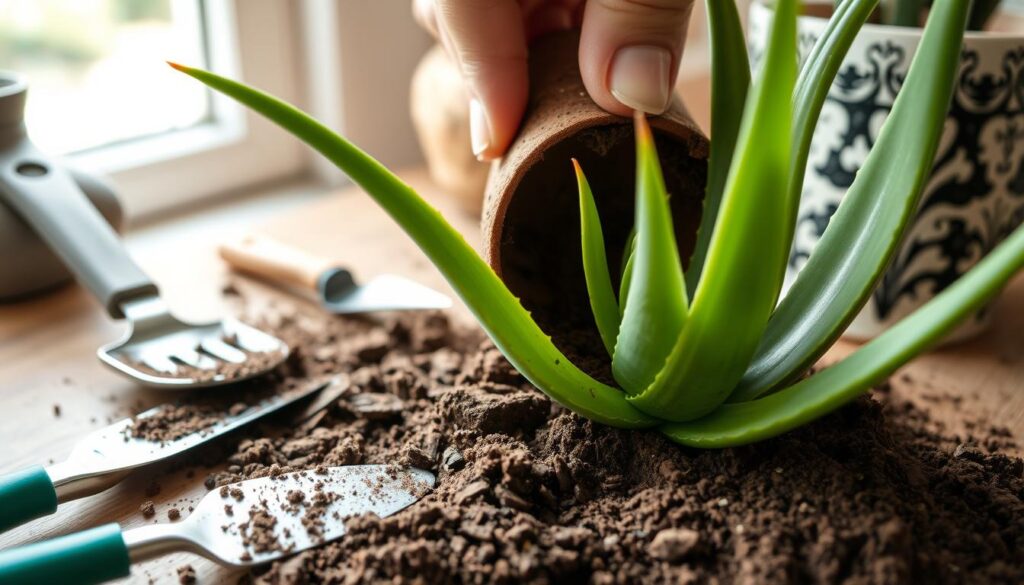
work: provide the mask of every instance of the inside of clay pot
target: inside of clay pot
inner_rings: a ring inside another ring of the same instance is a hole
[[[635,149],[632,124],[624,123],[585,129],[547,149],[543,157],[525,173],[506,212],[501,237],[501,270],[504,280],[547,332],[552,324],[560,329],[594,328],[582,265],[577,184],[570,158],[578,159],[591,186],[602,222],[613,286],[618,287],[625,243],[633,225],[635,180]],[[681,258],[686,262],[692,250],[700,218],[707,168],[707,161],[691,158],[687,146],[655,130],[656,142],[671,202],[676,236]]]

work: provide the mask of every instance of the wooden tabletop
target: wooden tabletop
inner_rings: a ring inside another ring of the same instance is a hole
[[[78,437],[128,415],[174,398],[173,393],[142,388],[101,365],[95,357],[95,348],[120,336],[124,325],[110,321],[86,292],[74,285],[38,297],[0,307],[0,447],[0,473],[64,458]],[[926,403],[944,394],[963,396],[960,409],[943,421],[951,431],[962,433],[977,420],[1011,429],[1018,441],[1024,440],[1024,279],[1021,275],[1010,286],[994,307],[994,327],[977,339],[926,355],[906,367],[911,383],[895,377],[896,391]],[[345,189],[254,229],[340,261],[363,279],[383,271],[403,274],[444,291],[451,291],[420,252],[373,202],[356,189]],[[165,521],[168,508],[197,502],[207,492],[202,484],[207,470],[174,469],[173,463],[135,472],[112,490],[60,506],[57,514],[0,535],[0,549],[115,521],[128,528],[145,523],[138,506],[148,499],[157,503],[157,520]],[[228,273],[214,252],[218,236],[192,237],[136,255],[136,259],[159,285],[173,310],[184,318],[199,320],[215,318],[226,310],[219,295]],[[177,583],[176,567],[191,563],[202,583],[221,582],[233,574],[192,554],[176,554],[135,566],[129,583]],[[435,191],[421,170],[404,174],[407,180],[440,208],[443,214],[474,244],[478,243],[477,222]],[[839,342],[826,359],[833,360],[855,349],[853,344]],[[160,493],[150,497],[144,494],[153,477],[159,477]],[[464,307],[453,308],[458,319],[469,319]]]

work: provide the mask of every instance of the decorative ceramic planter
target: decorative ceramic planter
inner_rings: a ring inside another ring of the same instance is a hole
[[[965,273],[1024,220],[1024,36],[970,32],[965,35],[959,75],[932,173],[922,196],[918,212],[874,294],[844,334],[855,339],[870,339],[919,307]],[[921,29],[867,24],[856,38],[831,88],[816,129],[809,156],[787,281],[791,283],[821,236],[877,136],[904,79],[921,36]],[[754,68],[762,55],[772,10],[756,1],[750,11],[748,43]],[[827,19],[803,15],[798,25],[800,59],[804,58],[826,27]],[[988,322],[987,311],[982,311],[948,338],[961,339],[980,332]]]

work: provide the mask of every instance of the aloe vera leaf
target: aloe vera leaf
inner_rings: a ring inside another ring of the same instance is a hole
[[[612,371],[615,379],[628,393],[641,391],[650,383],[661,368],[686,319],[687,301],[685,282],[673,229],[671,213],[652,133],[644,115],[639,112],[635,117],[637,168],[636,185],[636,244],[629,287],[629,293],[612,358]]]
[[[629,289],[632,279],[634,259],[634,253],[631,245],[623,268],[622,277],[620,283],[619,297],[620,317],[620,321],[622,313],[625,309],[629,293]]]
[[[848,402],[883,380],[904,364],[932,346],[964,319],[971,315],[997,294],[1012,276],[1024,268],[1024,228],[1019,228],[964,276],[919,309],[839,363],[774,394],[752,401],[724,405],[704,418],[690,422],[662,426],[661,430],[673,440],[685,445],[704,448],[719,448],[746,444],[779,435],[822,416]]]
[[[707,180],[701,219],[698,229],[695,245],[686,274],[688,294],[692,296],[696,289],[704,267],[707,251],[718,215],[722,196],[732,161],[750,81],[750,69],[744,35],[736,4],[733,0],[707,0],[706,4],[711,52],[711,100],[713,105],[711,124],[711,141]]]
[[[682,421],[702,417],[723,402],[739,380],[752,357],[772,311],[783,278],[780,266],[786,262],[788,251],[783,230],[791,143],[792,90],[796,79],[796,0],[780,0],[776,5],[764,66],[747,102],[741,132],[703,274],[684,329],[662,371],[641,395],[630,395],[629,400],[641,410],[667,420]]]
[[[917,207],[918,199],[930,174],[959,65],[959,52],[969,2],[948,1],[935,4],[902,89],[872,149],[809,259],[770,320],[758,351],[729,401],[750,400],[776,388],[804,372],[830,347],[866,302],[889,261]]]
[[[599,333],[610,357],[613,353],[618,334],[620,315],[610,275],[605,249],[605,243],[599,215],[596,207],[591,188],[577,160],[572,159],[578,183],[580,212],[582,255],[585,279],[591,307]]]
[[[594,380],[569,361],[536,324],[514,295],[455,229],[411,188],[371,157],[292,105],[240,83],[203,70],[174,65],[180,70],[270,119],[325,156],[365,190],[404,230],[428,257],[470,309],[494,342],[517,370],[555,401],[585,417],[612,426],[627,428],[647,428],[657,421],[628,404],[620,390]]]
[[[635,249],[636,233],[635,225],[631,230],[627,238],[621,260],[620,273],[624,274],[625,272],[627,263],[632,256],[633,250]],[[622,284],[620,279],[620,288]]]
[[[815,43],[798,75],[793,98],[793,120],[794,154],[790,166],[790,188],[786,221],[787,249],[791,248],[810,148],[816,125],[834,79],[856,36],[878,4],[879,0],[847,0],[837,7],[822,34]]]

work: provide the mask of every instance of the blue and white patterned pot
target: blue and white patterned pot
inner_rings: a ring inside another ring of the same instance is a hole
[[[931,175],[921,199],[919,210],[892,262],[873,295],[844,335],[856,339],[871,339],[933,297],[972,267],[1024,220],[1024,36],[970,32],[965,36],[956,88]],[[787,285],[805,263],[874,142],[900,88],[920,39],[920,29],[868,24],[859,33],[841,67],[824,106],[812,141],[787,279]],[[772,11],[760,2],[752,3],[747,40],[755,69],[763,52]],[[825,18],[801,16],[798,26],[800,56],[802,60],[827,26]],[[964,338],[979,332],[987,325],[987,311],[982,311],[948,338]]]

